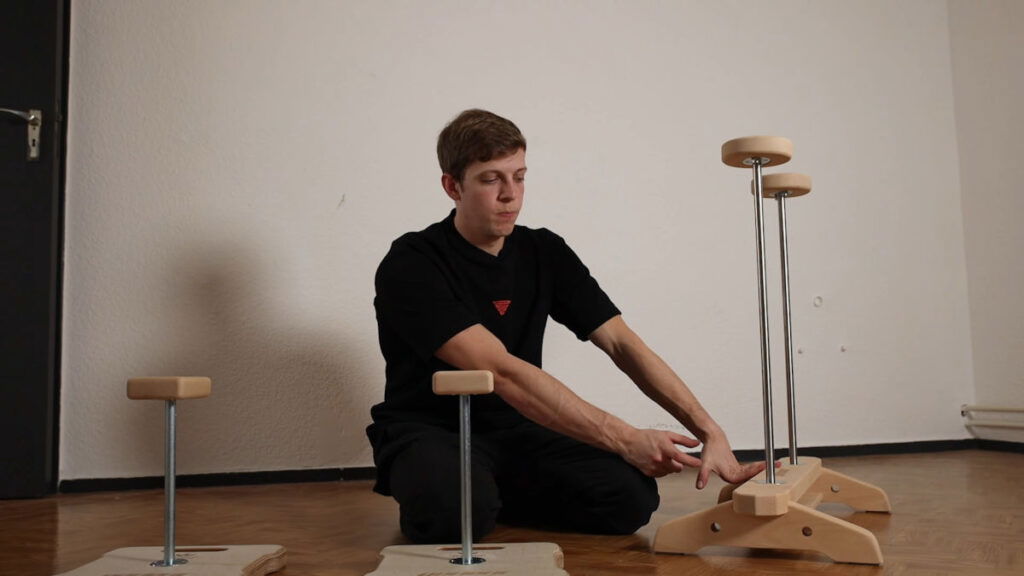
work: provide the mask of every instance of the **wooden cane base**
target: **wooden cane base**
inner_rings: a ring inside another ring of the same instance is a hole
[[[107,553],[97,560],[57,576],[151,576],[156,574],[203,576],[262,576],[283,569],[286,564],[286,548],[276,545],[242,545],[228,546],[176,547],[175,558],[186,559],[187,563],[166,567],[151,565],[155,561],[163,561],[163,547],[137,547],[117,549]]]
[[[819,552],[838,562],[881,565],[883,560],[877,540],[870,531],[798,503],[792,504],[786,514],[778,516],[753,516],[735,513],[731,502],[724,502],[712,508],[675,519],[661,526],[656,534],[654,548],[656,552],[695,554],[705,546],[725,546],[768,549],[807,550]]]
[[[764,472],[740,486],[727,486],[720,492],[717,506],[672,520],[659,527],[654,540],[654,552],[693,554],[707,546],[723,546],[768,549],[805,550],[817,551],[837,562],[882,565],[883,560],[877,540],[872,533],[861,527],[814,509],[822,502],[839,502],[858,510],[877,512],[892,512],[886,492],[874,486],[821,467],[820,459],[802,456],[798,465],[785,464],[776,471],[776,484],[766,484]]]
[[[433,545],[406,545],[385,547],[380,554],[382,559],[376,570],[365,576],[454,576],[474,574],[500,574],[504,576],[569,576],[563,569],[564,557],[560,547],[552,543],[516,543],[512,544],[483,544],[473,547],[473,556],[485,560],[481,563],[469,565],[451,564],[452,559],[461,557],[462,549],[460,545],[437,546]]]

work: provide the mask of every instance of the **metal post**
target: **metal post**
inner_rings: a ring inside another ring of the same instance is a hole
[[[187,564],[187,559],[176,559],[174,555],[175,551],[175,435],[176,403],[174,399],[166,401],[166,434],[165,457],[165,543],[163,560],[154,562],[150,565],[156,566],[169,567],[176,565]]]
[[[789,460],[792,465],[798,465],[796,421],[795,383],[794,376],[792,345],[791,307],[788,256],[788,240],[786,218],[786,191],[780,191],[776,196],[778,206],[781,262],[785,355],[787,390],[789,445]]]
[[[767,289],[763,223],[761,158],[751,158],[754,176],[755,221],[759,288],[760,332],[764,415],[765,459],[766,464],[765,479],[767,484],[775,484],[773,420],[770,361],[769,326],[766,305],[766,295]]]
[[[472,554],[472,499],[471,476],[471,428],[470,395],[464,394],[460,397],[460,447],[462,534],[462,557],[450,560],[451,564],[469,565],[484,562],[483,558],[474,558]]]

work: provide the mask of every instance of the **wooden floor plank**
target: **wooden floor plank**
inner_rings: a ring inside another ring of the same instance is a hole
[[[957,451],[940,453],[823,459],[825,467],[881,487],[890,497],[894,514],[857,513],[842,505],[825,503],[819,508],[869,530],[878,538],[886,564],[881,567],[836,564],[814,553],[733,549],[706,549],[694,557],[651,553],[650,545],[657,527],[667,520],[714,505],[721,483],[716,481],[702,491],[695,491],[693,470],[659,481],[663,503],[650,524],[631,536],[587,536],[501,526],[485,540],[491,542],[555,542],[564,550],[566,570],[573,576],[670,575],[734,575],[831,574],[879,576],[967,575],[1006,576],[1024,574],[1024,486],[1020,481],[1024,454],[981,451]],[[407,543],[398,531],[397,505],[390,499],[371,493],[371,482],[353,481],[178,489],[177,544],[181,546],[211,544],[279,544],[288,548],[288,566],[280,576],[363,576],[377,568],[379,551],[386,546]],[[56,495],[45,499],[0,501],[0,576],[48,576],[71,570],[118,548],[163,544],[163,494],[157,490]]]

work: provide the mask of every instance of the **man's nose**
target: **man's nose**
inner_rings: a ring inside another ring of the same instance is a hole
[[[515,183],[507,181],[501,185],[498,199],[504,202],[510,202],[516,199],[518,191]]]

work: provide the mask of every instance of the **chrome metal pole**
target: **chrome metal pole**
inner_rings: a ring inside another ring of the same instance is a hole
[[[174,565],[188,563],[183,559],[175,559],[175,467],[176,433],[175,425],[176,421],[176,400],[166,400],[166,435],[165,458],[165,539],[164,556],[162,562],[154,562],[153,565],[158,566],[170,567]]]
[[[788,239],[786,217],[786,191],[780,191],[776,196],[778,206],[781,262],[785,357],[787,389],[789,445],[789,460],[792,465],[798,465],[796,420],[795,382],[794,377],[791,308],[788,254]]]
[[[474,563],[472,552],[472,499],[471,476],[471,426],[470,395],[464,394],[460,396],[460,445],[461,489],[462,533],[462,557],[459,563],[463,565],[469,565]]]
[[[762,158],[753,158],[751,162],[754,174],[755,219],[759,290],[760,330],[761,356],[764,414],[765,460],[766,464],[765,481],[769,484],[775,484],[773,419],[770,359],[769,326],[766,304],[767,285],[764,242],[762,192]]]

